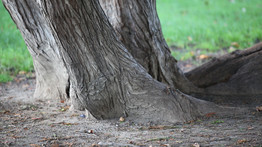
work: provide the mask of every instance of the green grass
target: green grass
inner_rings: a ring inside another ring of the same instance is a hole
[[[176,46],[187,49],[205,49],[204,52],[211,51],[217,51],[221,49],[228,49],[231,45],[232,42],[237,42],[240,49],[246,48],[253,45],[257,41],[262,41],[262,0],[236,0],[232,3],[233,0],[157,0],[157,7],[162,26],[163,32],[169,46]],[[19,71],[32,71],[33,69],[32,59],[20,34],[12,20],[0,1],[0,82],[10,81]],[[184,53],[172,52],[172,54],[178,59],[185,60],[193,56],[193,52],[189,51]]]
[[[21,33],[16,29],[16,25],[13,22],[8,13],[3,6],[1,0],[0,3],[0,82],[6,82],[12,80],[15,75],[20,71],[24,71],[28,72],[33,70],[32,58],[31,57],[22,38]]]
[[[262,0],[157,0],[157,8],[161,23],[164,36],[169,46],[175,45],[182,48],[197,49],[206,49],[210,51],[216,51],[220,49],[227,49],[230,47],[232,42],[237,42],[240,49],[246,48],[252,46],[255,42],[262,41]]]
[[[222,120],[216,120],[210,123],[213,124],[217,124],[224,123],[224,121]]]

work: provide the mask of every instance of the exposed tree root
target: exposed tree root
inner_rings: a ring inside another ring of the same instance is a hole
[[[189,72],[185,73],[185,76],[191,81],[198,87],[204,89],[204,92],[194,92],[190,94],[200,98],[213,101],[219,102],[219,100],[229,101],[234,102],[245,104],[246,103],[257,103],[262,101],[262,75],[262,57],[261,59],[262,52],[262,43],[259,43],[254,46],[245,50],[241,51],[236,51],[232,53],[216,58]]]

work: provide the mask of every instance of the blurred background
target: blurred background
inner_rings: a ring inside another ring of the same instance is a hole
[[[172,55],[177,59],[181,61],[181,66],[188,67],[193,67],[201,64],[214,57],[240,49],[244,49],[262,41],[262,0],[157,0],[157,10],[161,23],[164,36],[169,46],[172,51]],[[0,83],[11,81],[18,74],[22,74],[27,76],[31,76],[33,71],[33,66],[32,59],[20,34],[5,8],[0,0]]]

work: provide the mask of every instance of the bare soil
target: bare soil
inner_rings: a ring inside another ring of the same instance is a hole
[[[262,146],[262,112],[257,111],[255,107],[247,106],[240,111],[232,114],[220,116],[215,113],[210,113],[194,121],[185,123],[171,124],[168,126],[149,124],[145,125],[137,124],[130,122],[121,122],[118,120],[96,120],[90,117],[83,111],[69,110],[69,106],[66,102],[58,100],[41,100],[32,98],[34,90],[35,84],[34,78],[27,78],[21,74],[12,82],[4,84],[0,84],[0,147],[17,146],[30,146],[34,147],[43,146],[50,146],[54,147],[63,146],[141,146],[192,146],[196,147],[201,146]],[[188,63],[180,63],[182,66]],[[236,107],[236,111],[240,108]],[[187,66],[191,68],[194,66]]]

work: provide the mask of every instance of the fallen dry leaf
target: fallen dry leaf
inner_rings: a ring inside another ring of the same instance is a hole
[[[241,47],[240,46],[237,42],[232,42],[231,45],[237,48]]]
[[[40,120],[44,118],[41,117],[37,117],[39,118],[30,118],[33,120]]]
[[[160,143],[160,141],[164,141],[173,140],[176,138],[169,136],[171,137],[165,137],[155,138],[147,140],[147,142],[151,142],[155,141]]]
[[[165,126],[159,125],[157,126],[151,126],[147,128],[150,130],[158,129],[161,130],[170,129],[174,129],[178,127],[174,126]]]
[[[240,144],[246,143],[248,141],[245,139],[240,139],[242,140],[238,140],[237,143]]]
[[[170,145],[168,144],[162,144],[159,146],[170,147]]]
[[[248,130],[250,130],[254,129],[254,127],[248,127]]]
[[[260,112],[261,110],[262,112],[262,106],[257,106],[256,109],[256,111]]]
[[[231,46],[228,51],[228,52],[232,53],[232,52],[236,51],[236,48],[235,48]]]
[[[2,110],[4,111],[0,111],[0,114],[6,114],[11,115],[10,111],[8,110]]]
[[[65,111],[66,111],[71,107],[69,106],[64,106],[66,107],[61,107],[60,111],[64,112]]]
[[[80,115],[78,114],[74,114],[70,115],[70,117],[76,117]]]
[[[29,84],[23,84],[22,87],[24,89],[29,88]]]
[[[190,68],[188,67],[192,67],[192,64],[186,64],[185,67]]]
[[[149,130],[154,129],[160,129],[160,130],[164,129],[165,126],[152,126],[148,127]]]
[[[21,113],[15,113],[14,116],[21,117]]]
[[[124,117],[120,117],[119,120],[120,122],[124,122],[125,120],[125,118]]]
[[[55,143],[50,145],[52,146],[50,147],[59,147],[59,144]]]
[[[209,113],[205,114],[206,117],[212,117],[217,113],[214,112]]]
[[[71,123],[61,122],[58,124],[68,125],[69,126],[74,125],[78,125],[78,123]]]
[[[31,147],[40,147],[40,145],[36,144],[30,144]]]
[[[67,143],[65,143],[68,147],[72,147],[74,143],[65,142]]]
[[[21,75],[25,75],[26,73],[26,71],[19,71],[19,73],[17,74]]]
[[[99,147],[101,146],[97,144],[93,144],[90,146],[95,147]]]
[[[43,138],[39,141],[42,142],[47,141],[54,140],[54,138]]]
[[[203,54],[198,57],[200,60],[207,59],[210,57],[208,56]]]
[[[23,137],[19,136],[12,135],[10,136],[14,139],[22,138]]]
[[[57,137],[47,138],[45,137],[38,141],[41,142],[42,142],[54,140],[65,140],[73,138],[69,136],[65,136],[67,137]]]
[[[191,36],[189,36],[187,37],[189,41],[192,41],[193,40]]]
[[[197,120],[192,120],[185,122],[185,124],[190,124],[195,122]]]

